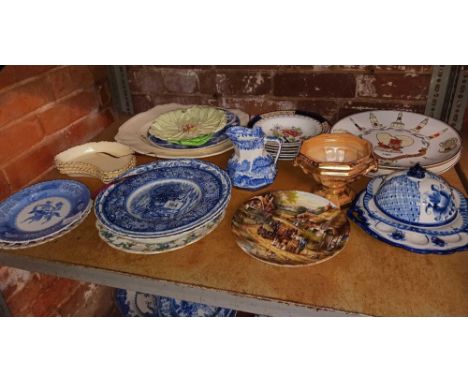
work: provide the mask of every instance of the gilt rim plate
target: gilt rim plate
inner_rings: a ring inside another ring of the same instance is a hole
[[[364,196],[366,191],[364,190],[356,198],[348,211],[348,217],[367,233],[371,236],[390,245],[402,248],[411,252],[422,254],[430,254],[445,255],[455,253],[455,252],[468,250],[468,233],[464,231],[449,235],[440,235],[426,234],[390,225],[372,217],[364,206]]]
[[[98,220],[103,226],[119,234],[131,237],[160,237],[185,232],[203,224],[224,210],[230,198],[231,192],[231,182],[226,172],[210,162],[206,162],[193,159],[183,160],[163,160],[136,167],[123,175],[113,184],[98,195],[95,202],[95,213]]]
[[[232,230],[238,245],[248,254],[256,259],[273,265],[286,266],[300,266],[316,264],[330,259],[339,253],[346,243],[349,235],[349,225],[345,213],[328,200],[320,196],[302,191],[274,191],[253,197],[241,206],[235,213],[232,220]]]
[[[90,191],[84,184],[71,180],[53,180],[34,184],[12,195],[0,204],[0,242],[5,243],[25,243],[35,240],[45,239],[60,232],[81,218],[88,208],[90,200]]]
[[[461,150],[461,138],[458,132],[448,124],[428,116],[412,112],[391,110],[374,110],[351,115],[340,120],[331,129],[331,133],[347,132],[358,136],[371,142],[375,155],[379,162],[379,167],[399,169],[408,168],[418,163],[422,166],[428,168],[448,162],[456,156]]]

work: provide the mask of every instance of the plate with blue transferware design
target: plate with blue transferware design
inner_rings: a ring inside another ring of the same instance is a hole
[[[156,298],[159,316],[164,317],[232,317],[236,315],[236,311],[235,310],[198,303],[175,299],[166,297],[159,296]]]
[[[226,117],[226,123],[225,127],[221,130],[213,134],[213,136],[206,143],[199,145],[193,146],[174,143],[161,139],[152,134],[148,130],[148,139],[151,143],[161,147],[172,149],[189,149],[196,150],[200,148],[208,147],[216,145],[229,139],[225,133],[230,126],[239,125],[240,121],[239,117],[235,114],[227,110],[219,108],[219,110],[224,110]]]
[[[83,214],[75,221],[70,225],[64,227],[58,230],[49,236],[43,237],[25,242],[8,242],[0,241],[0,249],[12,250],[28,248],[34,247],[57,239],[65,235],[80,225],[84,221],[91,211],[93,203],[91,199],[88,206]]]
[[[157,306],[155,296],[149,294],[131,291],[123,289],[117,289],[115,295],[115,300],[117,307],[120,312],[122,316],[133,317],[158,317]]]
[[[12,195],[0,204],[0,241],[4,243],[26,243],[43,239],[53,236],[65,229],[81,218],[88,208],[90,200],[90,193],[88,188],[80,182],[69,180],[54,180],[39,183],[24,189]]]
[[[231,195],[231,182],[226,172],[212,163],[191,159],[159,161],[137,167],[129,171],[116,180],[111,186],[101,192],[96,199],[95,206],[95,213],[98,221],[105,227],[110,230],[128,237],[150,237],[154,238],[177,234],[192,230],[219,215],[226,207]]]
[[[462,232],[466,232],[468,228],[468,204],[466,199],[461,192],[453,188],[452,190],[454,206],[457,212],[453,219],[444,224],[433,226],[424,226],[406,223],[385,213],[375,204],[374,197],[384,179],[382,176],[371,180],[368,185],[365,193],[363,197],[363,203],[364,207],[371,217],[394,227],[420,233],[442,236],[456,234]]]
[[[455,252],[468,250],[468,233],[466,230],[454,234],[446,235],[441,235],[417,232],[416,231],[390,225],[372,217],[366,209],[364,205],[364,198],[366,191],[362,191],[356,199],[348,212],[348,217],[355,222],[366,232],[375,238],[388,244],[405,249],[412,252],[423,254],[437,254],[441,255],[450,254]]]
[[[117,289],[115,297],[116,304],[122,316],[137,317],[231,317],[237,315],[235,310],[223,308],[165,297],[162,297],[149,294],[122,289]]]

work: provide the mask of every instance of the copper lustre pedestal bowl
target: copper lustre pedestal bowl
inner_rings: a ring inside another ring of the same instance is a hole
[[[294,166],[300,166],[302,170],[322,186],[316,193],[328,199],[338,206],[342,207],[352,202],[355,196],[355,192],[349,187],[349,184],[371,171],[377,170],[377,162],[373,155],[371,143],[354,135],[346,133],[337,133],[335,134],[322,134],[311,138],[303,142],[299,155],[295,159]]]

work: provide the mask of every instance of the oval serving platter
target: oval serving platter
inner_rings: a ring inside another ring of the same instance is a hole
[[[121,125],[115,139],[118,142],[128,145],[138,153],[146,155],[169,159],[174,158],[204,158],[220,154],[233,149],[233,146],[229,139],[208,147],[203,147],[195,149],[178,149],[163,147],[154,143],[149,141],[147,134],[148,130],[155,118],[166,112],[178,109],[184,107],[186,108],[194,105],[185,105],[172,103],[157,106],[145,112],[137,114]],[[229,109],[229,111],[236,115],[239,119],[239,124],[244,125],[248,123],[249,119],[248,114],[237,109]]]

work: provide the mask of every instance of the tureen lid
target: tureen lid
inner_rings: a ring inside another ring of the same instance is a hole
[[[456,217],[457,209],[454,203],[453,191],[446,181],[440,177],[426,170],[418,164],[407,170],[396,172],[386,177],[375,194],[374,200],[378,208],[384,213],[393,218],[412,225],[431,226],[437,226],[447,224]]]

